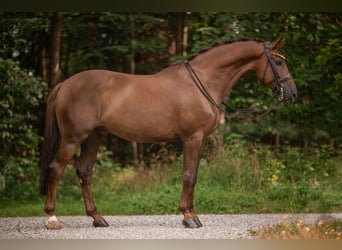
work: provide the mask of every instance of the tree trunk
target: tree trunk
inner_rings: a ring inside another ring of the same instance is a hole
[[[71,55],[71,43],[72,37],[70,33],[68,31],[66,43],[65,55],[63,59],[62,60],[64,61],[62,70],[65,77],[69,77],[69,63]]]
[[[134,18],[131,14],[129,17],[130,24],[131,24],[130,28],[131,28],[130,34],[131,38],[131,44],[130,63],[130,72],[131,74],[135,74],[135,50],[134,46],[135,32]],[[132,142],[132,146],[133,158],[134,166],[137,167],[140,165],[139,162],[140,154],[141,156],[142,152],[139,153],[139,148],[140,150],[139,144],[136,142]]]
[[[184,29],[185,13],[175,13],[175,17],[174,15],[175,21],[175,31],[176,51],[176,55],[183,55],[183,39]]]
[[[307,137],[305,136],[303,139],[303,148],[306,149],[307,149],[309,145],[309,141]]]
[[[183,39],[182,50],[182,54],[183,56],[187,56],[188,39],[188,28],[189,27],[185,26],[185,21],[183,24]]]
[[[280,144],[280,133],[278,132],[276,132],[275,137],[275,145],[274,154],[275,156],[279,154]]]
[[[62,21],[63,13],[61,12],[56,12],[53,15],[52,20],[52,24],[51,45],[50,55],[49,68],[49,85],[51,88],[57,84],[60,80],[60,55],[61,35]]]
[[[47,74],[47,54],[46,49],[44,46],[41,51],[41,56],[40,60],[41,66],[41,70],[42,78],[44,82],[47,82],[48,79]]]
[[[182,56],[186,56],[186,52],[188,36],[188,29],[185,25],[186,14],[181,12],[176,12],[178,13],[174,13],[170,20],[172,22],[170,23],[171,29],[171,34],[169,38],[169,53],[171,56],[175,55]]]

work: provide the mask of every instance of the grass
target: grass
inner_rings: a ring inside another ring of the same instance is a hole
[[[213,213],[217,214],[236,213],[325,213],[342,211],[342,176],[341,171],[342,161],[340,155],[322,157],[321,152],[308,153],[296,148],[288,148],[275,157],[271,148],[266,146],[245,144],[240,141],[234,141],[216,151],[215,156],[209,155],[211,151],[206,150],[202,159],[195,194],[195,208],[197,213]],[[137,169],[130,167],[121,168],[110,160],[107,152],[100,154],[93,179],[93,191],[97,207],[102,214],[113,215],[146,214],[177,214],[181,190],[182,157],[170,153],[156,154],[146,163],[145,167]],[[68,166],[59,187],[56,211],[57,215],[85,215],[85,210],[79,184],[73,167]],[[12,196],[0,197],[0,216],[43,216],[44,198],[31,193],[26,199],[23,195],[19,185]],[[38,181],[34,181],[33,185],[37,185]]]

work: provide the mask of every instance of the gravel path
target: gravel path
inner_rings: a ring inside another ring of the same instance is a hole
[[[326,220],[331,219],[342,220],[342,213],[334,214],[259,214],[237,215],[198,215],[204,227],[197,229],[188,229],[183,227],[181,223],[183,216],[179,215],[134,216],[104,216],[107,221],[111,226],[107,228],[94,228],[92,225],[92,219],[85,216],[62,216],[58,217],[63,227],[61,230],[46,230],[44,226],[47,219],[46,217],[24,217],[0,218],[0,239],[245,239],[252,238],[249,232],[256,229],[281,223],[302,220],[306,223],[311,223],[322,219]]]

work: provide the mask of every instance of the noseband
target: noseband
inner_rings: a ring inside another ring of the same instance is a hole
[[[282,77],[280,77],[275,65],[274,61],[271,56],[270,49],[271,43],[269,42],[265,42],[264,44],[265,52],[267,59],[267,64],[266,64],[263,76],[263,82],[265,82],[265,76],[268,64],[270,64],[272,71],[274,75],[274,80],[276,84],[275,88],[273,89],[273,93],[275,94],[279,94],[279,99],[278,97],[279,102],[282,102],[284,98],[284,90],[283,85],[282,83],[292,79],[292,75],[288,74]],[[284,60],[286,59],[283,55],[276,53],[272,53],[272,55],[278,56]]]

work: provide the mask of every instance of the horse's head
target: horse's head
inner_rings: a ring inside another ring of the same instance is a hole
[[[294,102],[297,96],[297,89],[295,84],[286,64],[286,57],[281,54],[280,50],[285,40],[286,39],[282,37],[273,42],[264,42],[264,53],[262,57],[258,61],[257,69],[256,73],[258,78],[262,81],[268,86],[273,89],[273,92],[279,94],[279,101],[290,102]]]

